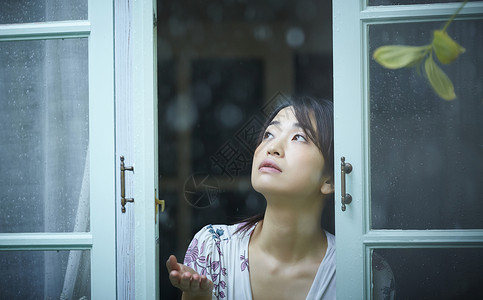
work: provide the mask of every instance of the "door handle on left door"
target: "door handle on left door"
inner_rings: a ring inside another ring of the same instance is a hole
[[[132,166],[128,167],[125,167],[124,160],[124,156],[120,156],[120,172],[121,196],[121,209],[122,213],[126,213],[126,209],[125,206],[127,202],[134,202],[134,198],[125,198],[125,171],[134,171],[134,169]]]

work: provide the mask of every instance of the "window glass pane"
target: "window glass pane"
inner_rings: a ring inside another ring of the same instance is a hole
[[[91,299],[90,290],[90,251],[86,250],[84,251],[0,251],[0,286],[2,287],[1,296],[2,299]]]
[[[483,228],[483,203],[480,198],[483,193],[483,117],[483,67],[483,20],[455,21],[448,27],[448,34],[467,50],[449,65],[442,65],[433,54],[436,62],[453,82],[457,98],[451,101],[443,100],[436,95],[425,76],[424,68],[413,67],[394,70],[386,69],[370,58],[370,152],[371,182],[371,221],[373,229],[436,229]],[[385,45],[409,45],[420,46],[432,43],[432,30],[441,28],[443,23],[414,23],[374,25],[369,28],[370,56],[377,47]]]
[[[7,0],[1,2],[0,17],[0,24],[19,23],[44,22],[49,21],[80,20],[87,20],[88,7],[87,0],[71,0],[67,1],[63,0],[46,0],[42,1],[30,0]]]
[[[483,299],[483,271],[483,261],[482,248],[420,248],[418,249],[374,249],[372,258],[373,286],[373,293],[375,299]],[[386,287],[389,281],[394,278],[393,282],[394,289]],[[391,291],[395,291],[394,298],[390,298]]]
[[[89,230],[89,180],[88,157],[88,94],[87,39],[78,39],[0,42],[0,93],[2,97],[0,104],[0,191],[1,207],[0,232],[64,232]]]

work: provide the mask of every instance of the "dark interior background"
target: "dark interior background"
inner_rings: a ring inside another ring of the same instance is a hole
[[[159,1],[158,6],[158,54],[159,144],[160,196],[166,200],[166,211],[160,216],[160,252],[161,270],[160,283],[162,299],[177,299],[181,295],[169,282],[164,262],[173,253],[181,260],[193,235],[206,224],[233,223],[262,211],[265,206],[264,198],[253,190],[250,183],[251,162],[255,138],[271,105],[280,97],[296,94],[303,94],[332,99],[332,14],[331,1],[290,1],[286,0],[268,1],[246,0],[184,1]]]

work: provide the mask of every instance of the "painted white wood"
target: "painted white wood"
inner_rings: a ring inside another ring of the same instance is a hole
[[[115,174],[116,166],[115,161],[114,80],[114,30],[113,1],[98,1],[90,0],[88,4],[88,14],[91,25],[91,34],[89,38],[89,113],[90,161],[91,178],[90,182],[91,228],[93,243],[91,254],[91,294],[93,299],[116,299],[116,270],[115,259],[116,255],[115,238]]]
[[[371,299],[371,249],[378,248],[462,247],[481,247],[483,243],[483,230],[370,230],[370,173],[369,164],[370,160],[369,111],[369,93],[368,70],[369,60],[367,30],[369,24],[428,21],[438,21],[445,20],[455,12],[461,3],[422,5],[408,5],[365,7],[365,1],[356,0],[350,1],[333,1],[334,104],[335,110],[335,147],[336,171],[339,170],[340,156],[346,156],[346,162],[352,163],[353,172],[346,176],[346,191],[352,195],[353,200],[344,213],[340,208],[340,176],[336,176],[336,232],[337,254],[337,299]],[[481,18],[483,11],[483,3],[468,3],[456,19],[470,19]]]
[[[406,5],[384,6],[371,6],[367,7],[360,12],[360,20],[379,20],[380,23],[383,20],[391,20],[391,24],[399,20],[405,22],[421,19],[422,20],[426,19],[437,20],[446,20],[461,6],[461,2],[456,2],[443,4],[445,3],[426,5]],[[482,13],[482,3],[468,2],[463,8],[458,15],[458,19],[474,17]]]
[[[158,161],[159,157],[158,148],[158,106],[158,88],[157,84],[158,80],[157,59],[158,54],[157,43],[157,0],[152,0],[153,8],[152,6],[153,16],[153,30],[152,35],[153,39],[152,46],[153,60],[151,63],[153,70],[153,87],[154,85],[153,94],[153,110],[154,114],[153,119],[154,141],[153,140],[154,148],[154,163],[153,161],[154,173],[155,189],[156,197],[159,198],[159,165]],[[161,292],[159,282],[160,278],[159,275],[161,264],[160,266],[159,239],[159,225],[158,220],[160,219],[159,214],[162,214],[160,206],[159,208],[155,217],[154,222],[154,239],[155,251],[154,260],[155,276],[154,280],[155,294],[155,299],[160,299]]]
[[[392,230],[383,230],[371,231],[364,235],[363,240],[364,244],[368,246],[374,246],[411,247],[419,248],[427,246],[439,246],[441,247],[450,245],[452,246],[483,246],[483,230],[476,229],[472,230]]]
[[[62,38],[87,37],[91,30],[91,25],[89,21],[85,20],[81,20],[79,21],[68,21],[33,23],[22,23],[16,24],[0,25],[0,41],[13,40],[23,40]]]
[[[1,248],[7,248],[10,250],[47,250],[74,249],[78,250],[81,249],[90,249],[92,246],[92,237],[91,233],[2,233],[0,236],[0,242]]]
[[[90,178],[89,182],[90,200],[90,232],[86,233],[79,232],[67,233],[0,233],[0,248],[12,250],[90,250],[91,264],[91,295],[93,299],[116,299],[115,280],[116,269],[115,262],[115,180],[114,173],[115,169],[114,144],[114,81],[113,6],[111,1],[96,1],[90,0],[88,5],[89,9],[89,21],[48,22],[42,23],[0,25],[0,41],[89,37],[89,59],[88,63],[89,75],[89,136],[90,140],[89,153],[89,161]],[[84,224],[86,220],[76,220],[76,224]]]
[[[337,261],[337,299],[360,299],[364,293],[363,278],[363,249],[362,236],[365,226],[363,222],[363,197],[364,193],[363,178],[365,167],[364,163],[363,134],[363,86],[361,81],[362,69],[361,30],[359,16],[361,8],[361,1],[333,1],[333,48],[334,96],[334,115],[335,137],[334,146],[336,174],[335,178],[336,190],[335,194]],[[346,192],[351,194],[353,199],[351,204],[347,205],[346,211],[342,213],[340,201],[341,196],[340,159],[343,155],[353,167],[352,172],[346,176]]]
[[[116,98],[116,156],[117,170],[116,174],[117,182],[116,188],[117,192],[116,201],[117,245],[117,295],[118,299],[134,299],[135,293],[135,281],[134,272],[135,268],[134,229],[134,212],[136,208],[137,201],[136,197],[134,203],[127,203],[125,213],[121,213],[120,194],[120,177],[119,164],[121,155],[125,157],[125,162],[126,166],[131,166],[134,160],[133,153],[134,144],[133,129],[133,124],[134,101],[132,83],[133,74],[132,65],[133,61],[132,52],[133,45],[132,34],[132,1],[115,0],[115,68]],[[137,171],[137,167],[134,172],[126,172],[125,177],[125,185],[126,197],[130,198],[133,197],[133,191],[134,177]]]
[[[154,212],[154,194],[158,184],[157,165],[157,107],[155,77],[156,73],[155,39],[154,24],[155,1],[133,1],[132,25],[133,45],[132,51],[133,63],[133,86],[134,108],[133,114],[134,134],[134,167],[135,171],[134,182],[135,216],[135,299],[156,299],[160,296],[157,292],[158,279],[157,277],[159,266],[156,255],[156,228]]]

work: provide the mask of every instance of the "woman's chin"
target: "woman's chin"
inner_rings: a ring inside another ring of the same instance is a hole
[[[258,192],[263,195],[265,199],[272,198],[285,197],[289,196],[290,191],[285,190],[287,189],[282,189],[281,185],[276,183],[272,184],[270,184],[264,183],[266,184],[253,185],[254,190]]]

